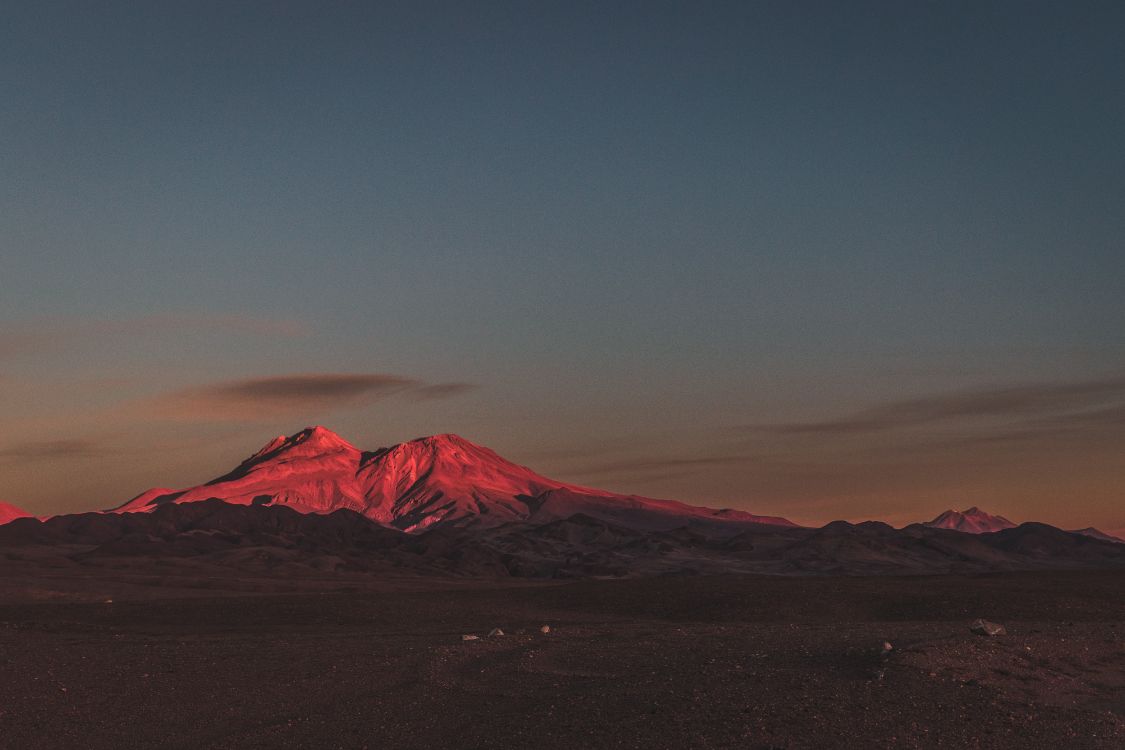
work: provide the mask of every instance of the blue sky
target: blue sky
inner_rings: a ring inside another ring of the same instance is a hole
[[[6,3],[0,14],[0,397],[9,418],[0,449],[0,497],[40,512],[110,505],[153,484],[194,482],[212,476],[273,435],[320,421],[367,446],[451,430],[566,479],[810,519],[930,516],[950,505],[980,505],[1013,517],[1058,515],[1060,494],[1098,523],[1120,526],[1123,429],[1098,423],[1064,439],[1046,432],[983,459],[976,448],[945,455],[932,442],[1058,414],[957,415],[912,437],[929,452],[889,457],[871,436],[822,437],[813,445],[757,435],[755,426],[832,420],[914,398],[1114,380],[1125,371],[1125,148],[1125,9],[1118,3],[46,3]],[[152,404],[183,391],[268,377],[388,373],[418,384],[472,384],[429,399],[371,391],[254,419],[173,419]],[[1029,478],[1021,466],[1057,461],[1056,481]],[[1112,408],[1123,395],[1112,390],[1069,410]]]

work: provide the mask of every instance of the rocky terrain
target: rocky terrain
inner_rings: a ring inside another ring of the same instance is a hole
[[[128,568],[113,570],[68,594],[55,578],[20,577],[23,593],[6,591],[0,603],[0,742],[3,748],[420,748],[991,748],[1121,748],[1125,739],[1125,573],[1082,571],[912,577],[673,576],[513,586],[430,579],[428,585],[369,577],[364,585],[340,576],[323,579],[227,575],[190,590],[155,566],[143,577]],[[1004,636],[975,636],[969,626],[980,616],[1005,626]]]

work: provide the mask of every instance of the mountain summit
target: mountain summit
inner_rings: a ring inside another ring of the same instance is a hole
[[[947,510],[934,519],[923,524],[928,527],[949,529],[976,534],[993,532],[1016,527],[1015,523],[1001,516],[988,514],[975,506],[963,511]]]
[[[0,524],[4,524],[17,518],[26,517],[30,514],[15,506],[6,503],[0,502]]]
[[[407,531],[416,531],[436,525],[495,526],[509,522],[548,522],[580,514],[641,529],[668,529],[686,525],[723,525],[745,523],[794,525],[783,518],[757,516],[742,511],[709,509],[676,502],[617,494],[551,480],[501,457],[492,451],[451,433],[421,438],[365,453],[330,430],[318,426],[272,440],[230,472],[203,485],[181,490],[158,488],[147,491],[114,510],[118,512],[147,511],[168,503],[188,503],[216,498],[231,503],[247,505],[284,505],[304,513],[329,513],[339,509],[354,510],[377,522]]]

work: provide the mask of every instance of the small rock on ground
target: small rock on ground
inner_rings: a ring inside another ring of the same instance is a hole
[[[978,635],[991,636],[1006,635],[1006,630],[1002,625],[981,619],[976,619],[970,626],[970,631]]]

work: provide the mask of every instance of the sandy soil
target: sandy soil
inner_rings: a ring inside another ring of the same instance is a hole
[[[1075,573],[1010,573],[980,576],[847,578],[677,577],[511,587],[465,584],[439,591],[339,590],[248,594],[234,586],[188,596],[147,581],[106,584],[120,596],[109,603],[61,591],[55,580],[50,602],[28,581],[8,584],[0,601],[0,748],[817,748],[830,747],[1125,748],[1125,573]],[[1010,634],[993,639],[970,634],[967,624],[978,616],[1002,622]],[[504,637],[484,636],[494,626],[506,630]],[[880,653],[884,639],[895,646],[887,657]]]

